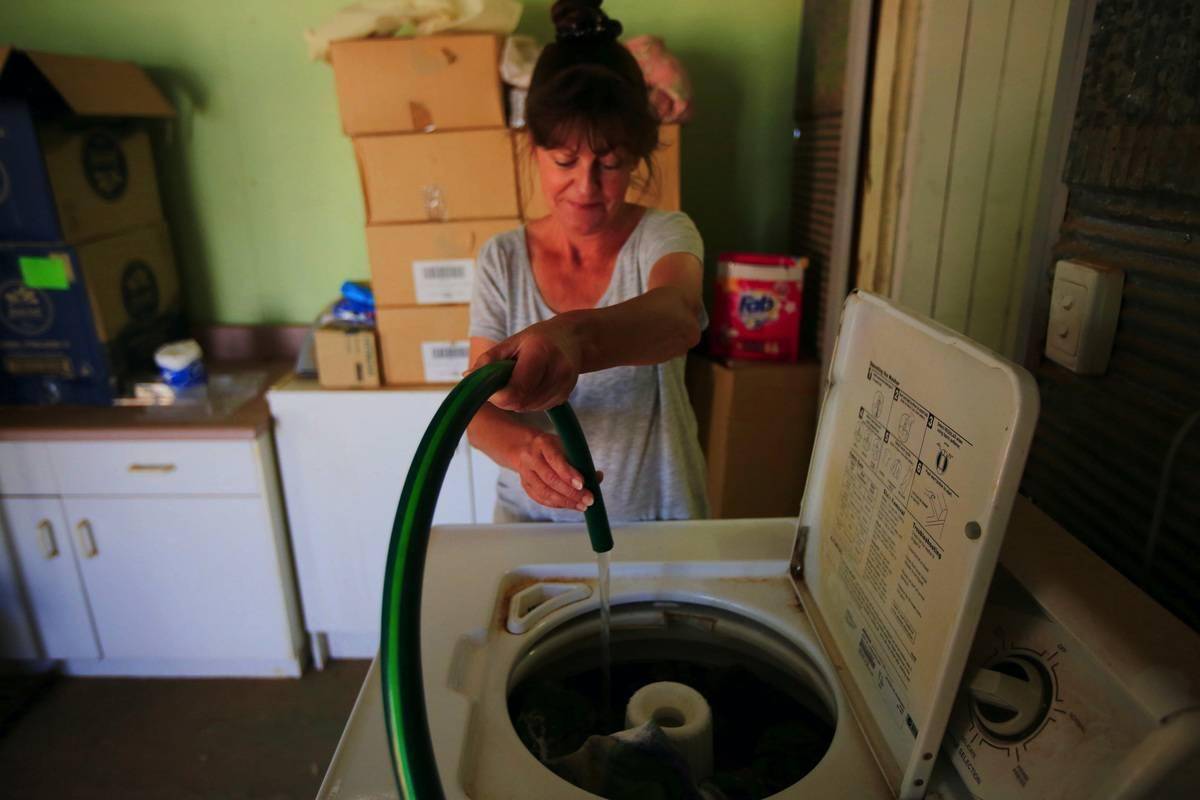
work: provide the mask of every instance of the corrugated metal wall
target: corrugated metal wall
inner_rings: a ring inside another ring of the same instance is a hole
[[[825,295],[825,282],[832,253],[839,170],[839,151],[843,120],[844,84],[850,28],[850,3],[805,3],[798,63],[793,161],[792,204],[793,253],[811,258],[805,284],[805,301],[802,319],[803,341],[810,350],[819,350],[818,334],[823,328],[823,310],[821,300]]]
[[[1200,408],[1200,1],[1100,0],[1097,7],[1064,180],[1070,186],[1070,201],[1054,255],[1119,267],[1126,275],[1119,325],[1107,374],[1097,377],[1078,376],[1046,360],[1037,368],[1044,406],[1022,489],[1071,532],[1193,627],[1200,629],[1200,425],[1185,429],[1191,414]],[[1146,556],[1160,489],[1165,497],[1152,562]],[[1164,466],[1174,442],[1178,455],[1163,488]],[[1044,337],[1045,315],[1036,320]]]

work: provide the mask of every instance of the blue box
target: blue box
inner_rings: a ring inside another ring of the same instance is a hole
[[[133,64],[0,47],[0,242],[86,242],[162,219],[152,148],[144,120],[170,117],[175,112],[146,74]]]
[[[153,352],[158,346],[182,335],[178,282],[165,226],[157,224],[82,245],[0,245],[0,404],[76,404],[109,405],[122,391],[124,381],[141,373],[154,373]]]
[[[0,242],[83,242],[161,220],[161,209],[150,137],[140,121],[99,122],[88,119],[51,121],[37,120],[24,102],[0,99]]]
[[[0,239],[22,241],[56,241],[62,238],[57,212],[41,152],[33,119],[26,104],[20,101],[0,100]]]

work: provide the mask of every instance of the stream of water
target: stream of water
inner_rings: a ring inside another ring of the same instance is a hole
[[[610,552],[597,553],[598,573],[598,581],[601,615],[601,631],[602,663],[604,709],[606,718],[611,710],[611,640],[610,577],[609,573],[610,561]]]

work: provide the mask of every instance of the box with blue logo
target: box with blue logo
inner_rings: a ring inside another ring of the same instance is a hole
[[[141,69],[129,63],[59,55],[0,47],[0,242],[83,242],[161,220],[162,215],[152,149],[144,120],[174,116],[171,105]]]
[[[178,281],[166,228],[159,223],[81,245],[51,244],[0,245],[0,404],[29,403],[109,404],[120,394],[124,380],[153,370],[153,350],[182,333]]]

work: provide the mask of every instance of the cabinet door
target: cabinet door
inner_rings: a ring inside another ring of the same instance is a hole
[[[260,498],[201,497],[148,498],[68,498],[64,500],[104,657],[115,659],[214,659],[291,657],[292,653],[282,578],[265,506]]]
[[[34,659],[39,657],[39,649],[33,633],[30,616],[14,552],[11,546],[11,535],[8,531],[9,526],[6,522],[0,530],[0,659]]]
[[[267,395],[276,424],[275,437],[306,621],[307,630],[370,634],[376,632],[388,544],[400,494],[420,439],[447,393],[441,389],[401,391],[277,391]],[[434,524],[467,524],[473,519],[470,473],[464,443],[450,464],[434,514]]]
[[[479,524],[492,524],[494,510],[497,498],[497,483],[500,473],[500,467],[487,455],[473,447],[469,447],[472,486],[474,498],[475,522]]]
[[[98,658],[100,654],[68,533],[58,498],[4,498],[0,503],[4,529],[14,561],[13,581],[19,576],[41,646],[41,653],[34,644],[33,652],[22,657],[71,658]],[[0,582],[8,582],[8,576],[3,576]]]

